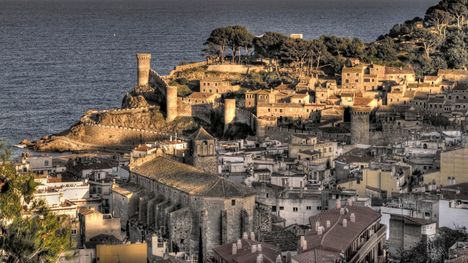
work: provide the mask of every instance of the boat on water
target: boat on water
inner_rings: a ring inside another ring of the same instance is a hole
[[[14,145],[14,147],[21,148],[22,149],[26,148],[26,145],[22,144],[18,144]]]

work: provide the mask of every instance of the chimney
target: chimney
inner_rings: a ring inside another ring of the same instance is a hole
[[[350,221],[353,223],[355,223],[356,218],[355,213],[351,213],[350,217]]]
[[[232,243],[232,255],[236,255],[237,253],[237,246],[235,242],[233,245]]]
[[[263,263],[263,255],[261,254],[259,254],[256,259],[256,263]]]
[[[307,240],[304,240],[302,248],[303,251],[307,250]]]
[[[278,255],[275,261],[275,263],[283,263],[282,260],[281,255]]]
[[[347,225],[347,219],[343,219],[342,223],[343,227],[345,227],[346,229]]]
[[[253,254],[257,252],[257,247],[255,244],[251,246],[251,253]]]
[[[340,208],[340,215],[344,215],[345,213],[345,209],[344,208]]]
[[[254,241],[255,241],[255,234],[252,230],[251,235],[251,240]]]
[[[317,221],[315,223],[315,230],[318,231],[319,226],[320,228],[320,223],[321,222]]]
[[[257,244],[257,250],[258,252],[262,252],[262,245],[261,244]]]
[[[319,225],[317,233],[318,235],[322,235],[323,233],[323,228],[324,227],[320,226]]]
[[[237,242],[237,247],[238,249],[242,249],[242,243],[241,239],[238,239]]]
[[[327,220],[326,223],[326,227],[329,228],[331,227],[331,223],[330,220]]]
[[[248,239],[248,235],[247,232],[244,232],[242,238],[244,239]]]
[[[353,201],[352,198],[350,198],[347,200],[348,206],[352,206],[353,205]]]
[[[337,199],[336,202],[336,208],[339,209],[341,208],[341,203],[340,199]]]

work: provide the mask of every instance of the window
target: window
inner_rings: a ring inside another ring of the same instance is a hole
[[[293,207],[293,212],[297,212],[298,210],[298,208],[297,207]]]
[[[317,206],[317,210],[319,211],[322,210],[321,206]]]
[[[49,161],[47,159],[45,162],[44,160],[44,165],[47,166],[49,166]]]
[[[77,229],[72,229],[71,232],[72,235],[76,235],[77,233]]]
[[[234,200],[231,200],[231,205],[234,206],[236,205],[236,200],[232,199]]]
[[[311,206],[306,206],[306,210],[311,210]]]
[[[277,207],[276,206],[272,206],[271,210],[272,208],[272,212],[276,212],[277,211]]]
[[[284,206],[280,206],[279,209],[280,210],[284,210]]]
[[[266,198],[270,197],[269,196],[268,192],[267,194],[266,192]]]

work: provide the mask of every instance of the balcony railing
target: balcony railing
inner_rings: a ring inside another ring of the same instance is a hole
[[[349,262],[361,262],[364,257],[370,252],[371,252],[373,248],[378,245],[378,242],[385,239],[386,231],[386,226],[382,225],[380,229],[375,233],[371,236],[369,238],[360,248],[354,255]],[[379,261],[377,262],[383,262],[385,261],[381,261],[380,256],[382,255],[376,255],[378,256],[377,260]]]

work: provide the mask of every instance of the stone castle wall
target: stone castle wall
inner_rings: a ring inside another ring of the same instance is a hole
[[[179,72],[180,72],[188,70],[193,69],[207,65],[207,62],[205,61],[200,61],[202,62],[197,62],[181,65],[174,67],[174,68],[169,74],[169,76],[172,76]]]
[[[207,69],[207,71],[217,72],[228,73],[233,73],[246,74],[252,72],[260,72],[264,70],[264,67],[260,66],[252,66],[229,64],[219,64],[217,65],[209,65]]]
[[[245,109],[240,108],[236,108],[235,118],[235,122],[242,123],[246,124],[253,128],[255,126],[255,122],[254,118],[255,118],[254,114],[250,111]]]
[[[209,105],[191,105],[192,115],[192,117],[195,117],[200,119],[208,123],[211,123],[211,112],[214,110],[220,110],[218,109],[214,109]]]
[[[165,96],[166,96],[166,91],[168,87],[168,85],[164,79],[154,70],[150,70],[150,82],[159,92]]]
[[[84,134],[80,136],[80,141],[90,144],[94,144],[102,146],[125,145],[137,145],[144,142],[154,141],[163,138],[168,137],[163,133],[154,131],[150,131],[141,129],[129,128],[114,126],[109,126],[97,124],[85,124],[84,127]]]

